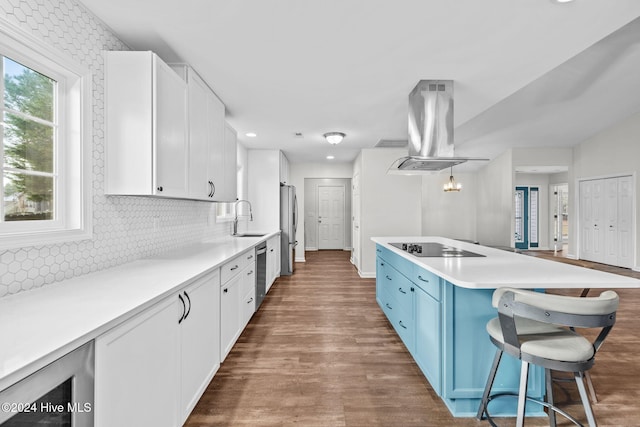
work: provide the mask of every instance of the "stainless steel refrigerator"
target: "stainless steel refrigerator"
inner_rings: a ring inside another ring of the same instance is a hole
[[[298,215],[298,208],[295,187],[291,185],[286,185],[281,183],[280,192],[280,217],[281,239],[281,275],[291,275],[294,270],[294,266],[295,246],[297,245],[296,234]]]

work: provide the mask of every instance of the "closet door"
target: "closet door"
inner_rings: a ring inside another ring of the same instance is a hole
[[[598,262],[604,262],[604,257],[603,252],[604,248],[603,217],[603,203],[602,199],[603,187],[603,180],[580,181],[580,258]]]
[[[633,201],[633,183],[631,175],[617,178],[617,187],[618,191],[617,208],[618,213],[617,222],[618,234],[617,232],[618,250],[618,256],[617,265],[628,268],[633,268]]]
[[[604,204],[603,208],[604,214],[604,257],[604,263],[614,265],[618,265],[618,219],[618,178],[609,178],[603,180],[604,186]]]

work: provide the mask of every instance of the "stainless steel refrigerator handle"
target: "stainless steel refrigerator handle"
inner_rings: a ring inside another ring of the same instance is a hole
[[[298,195],[294,194],[294,210],[293,214],[294,218],[294,235],[297,231],[297,227],[298,213],[298,209],[297,196]]]

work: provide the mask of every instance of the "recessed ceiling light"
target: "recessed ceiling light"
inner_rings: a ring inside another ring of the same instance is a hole
[[[253,132],[249,132],[245,134],[247,137],[251,137],[252,138],[257,136],[257,134]]]
[[[335,159],[336,158],[332,155],[328,155],[327,157],[326,155],[326,159],[331,160]]]
[[[557,3],[561,3],[559,4],[565,3],[569,3],[575,0],[552,0],[552,2]]]

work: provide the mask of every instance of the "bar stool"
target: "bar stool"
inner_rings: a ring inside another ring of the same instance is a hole
[[[556,427],[556,411],[578,426],[583,426],[575,418],[554,405],[551,376],[551,370],[573,373],[590,427],[596,427],[596,423],[583,381],[585,372],[593,366],[597,352],[615,323],[619,297],[614,291],[604,291],[597,297],[575,297],[554,295],[526,290],[507,288],[499,288],[493,293],[492,303],[498,310],[498,317],[487,322],[487,332],[497,349],[476,419],[483,419],[485,415],[491,425],[495,426],[486,407],[491,399],[506,393],[489,396],[503,352],[521,360],[521,369],[516,422],[517,427],[523,426],[526,400],[535,401],[548,408],[550,427]],[[545,368],[546,394],[546,402],[541,402],[527,397],[528,372],[530,363]],[[593,343],[574,330],[579,328],[601,328],[600,332]]]

